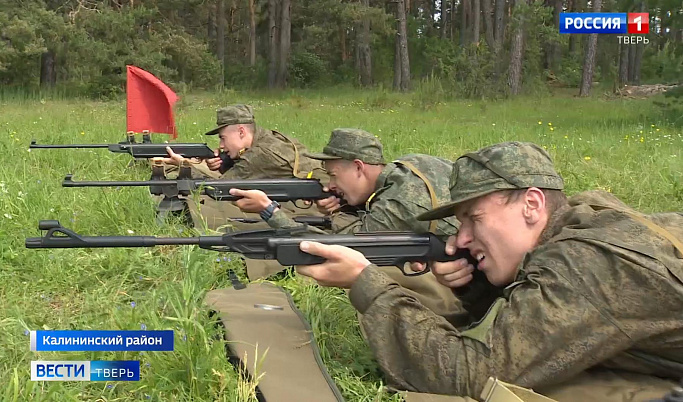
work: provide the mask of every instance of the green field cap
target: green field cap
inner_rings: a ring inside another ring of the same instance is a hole
[[[207,135],[215,135],[224,127],[237,124],[253,124],[255,121],[252,108],[250,105],[238,104],[236,105],[231,105],[217,110],[217,127],[204,134]]]
[[[419,215],[416,220],[424,221],[444,218],[455,214],[454,208],[457,204],[501,190],[511,190],[535,187],[542,189],[549,189],[562,190],[564,186],[563,180],[555,170],[551,158],[547,152],[536,144],[525,142],[505,142],[486,147],[474,152],[463,155],[454,162],[450,180],[451,202]]]
[[[345,128],[339,128],[333,130],[329,141],[323,149],[323,153],[304,153],[305,156],[315,159],[322,160],[333,160],[338,159],[353,160],[358,159],[369,164],[384,164],[383,151],[383,146],[377,137],[361,129]]]

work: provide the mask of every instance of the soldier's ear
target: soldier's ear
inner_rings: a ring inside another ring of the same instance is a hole
[[[523,211],[524,217],[528,224],[533,224],[539,222],[546,210],[546,202],[545,195],[542,190],[534,187],[527,189],[527,190],[523,198],[524,205],[523,206]]]
[[[354,167],[357,172],[362,172],[363,170],[364,165],[363,161],[359,160],[360,159],[355,159],[353,162]]]

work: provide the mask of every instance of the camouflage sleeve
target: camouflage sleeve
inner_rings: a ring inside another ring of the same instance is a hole
[[[350,233],[412,230],[411,222],[414,220],[409,204],[404,204],[392,198],[387,200],[380,200],[373,204],[368,212],[360,213],[358,217],[348,214],[336,214],[332,216],[333,229],[336,228],[335,233]]]
[[[566,254],[558,254],[534,264],[525,264],[526,280],[515,283],[507,300],[499,297],[480,321],[462,332],[406,294],[397,283],[371,265],[363,271],[350,291],[351,302],[362,315],[363,325],[374,330],[367,333],[367,340],[390,383],[397,387],[414,391],[477,397],[481,392],[489,376],[525,387],[537,387],[560,382],[630,347],[634,342],[618,324],[604,304],[596,303],[576,279],[570,280],[557,273],[568,271],[556,267],[567,263]],[[601,292],[619,292],[602,287]],[[599,264],[609,264],[608,258],[604,258]],[[584,272],[594,267],[579,267]],[[638,287],[634,282],[627,285]]]
[[[304,226],[304,224],[295,221],[290,217],[282,210],[278,208],[273,214],[271,218],[267,222],[269,226],[275,229],[295,228]],[[316,227],[308,226],[308,231],[314,233],[326,234],[326,232]]]
[[[258,147],[251,148],[241,156],[240,159],[236,160],[234,166],[222,175],[221,179],[228,180],[239,179],[244,180],[248,179],[271,178],[285,178],[292,177],[292,169],[288,161],[271,150]]]
[[[303,224],[295,221],[290,217],[286,213],[280,209],[279,209],[274,212],[272,216],[267,222],[269,226],[275,229],[303,227]]]

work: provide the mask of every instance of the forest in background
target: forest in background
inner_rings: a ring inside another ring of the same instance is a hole
[[[589,95],[591,82],[598,82],[612,89],[644,83],[677,83],[683,80],[683,7],[680,0],[233,0],[8,0],[0,3],[0,82],[4,90],[54,88],[67,93],[107,99],[125,92],[125,65],[131,64],[152,72],[177,91],[200,89],[323,88],[339,85],[389,88],[403,92],[425,87],[427,93],[447,93],[450,98],[489,98],[536,92],[552,85],[579,88],[582,95]],[[648,12],[650,16],[650,44],[619,44],[616,35],[559,35],[559,12],[575,12]]]

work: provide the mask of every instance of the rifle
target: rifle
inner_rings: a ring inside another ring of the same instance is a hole
[[[105,148],[114,153],[127,153],[136,158],[144,158],[169,157],[165,147],[170,147],[175,153],[187,158],[209,159],[217,157],[214,152],[206,143],[137,143],[121,142],[113,144],[37,144],[36,140],[32,140],[29,148],[34,149],[82,149]],[[228,162],[224,158],[231,159],[222,151],[220,156],[224,163]]]
[[[205,180],[186,178],[173,180],[157,179],[145,181],[74,181],[71,174],[67,174],[62,184],[63,187],[142,187],[149,186],[151,194],[171,197],[179,195],[189,195],[190,191],[198,190],[217,201],[234,201],[240,198],[229,194],[230,189],[234,188],[246,190],[261,190],[272,200],[282,202],[300,200],[314,200],[323,199],[334,195],[334,193],[323,191],[323,187],[317,179],[299,179],[295,178],[279,179],[226,180]]]
[[[380,266],[398,266],[406,276],[419,276],[429,271],[429,267],[420,272],[405,272],[405,262],[451,261],[466,257],[472,264],[477,264],[467,249],[461,249],[453,256],[445,255],[445,243],[432,233],[419,234],[407,232],[359,233],[351,235],[329,235],[308,233],[305,228],[283,229],[271,229],[237,232],[216,236],[180,237],[130,236],[82,236],[61,226],[58,220],[41,220],[38,225],[39,230],[48,231],[43,237],[27,238],[25,242],[25,248],[107,248],[130,247],[151,247],[163,245],[197,245],[201,248],[219,252],[238,252],[251,259],[276,260],[283,266],[319,264],[326,261],[321,257],[306,253],[299,249],[299,244],[303,241],[312,241],[349,247],[362,253],[370,262]]]
[[[296,222],[311,226],[317,227],[325,229],[331,229],[332,225],[331,218],[328,216],[299,216],[291,218]],[[243,223],[259,223],[264,221],[259,219],[241,218],[230,218],[231,222],[232,221]]]

